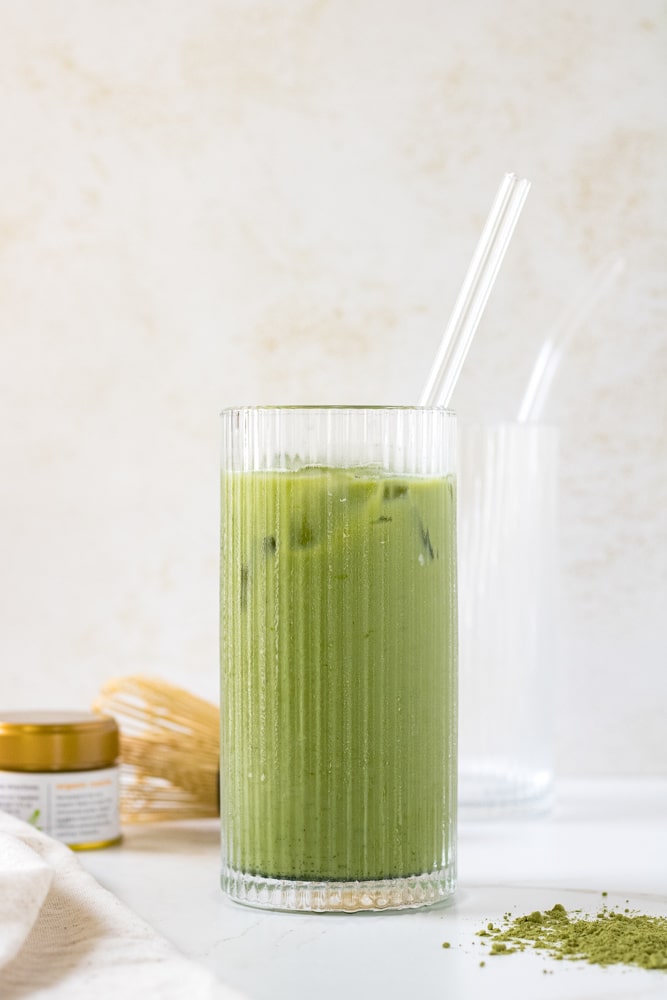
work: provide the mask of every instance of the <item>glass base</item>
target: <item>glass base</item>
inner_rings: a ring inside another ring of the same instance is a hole
[[[458,790],[459,816],[464,819],[478,818],[486,816],[542,814],[549,811],[553,804],[553,773],[548,769],[537,770],[515,766],[500,767],[491,762],[483,761],[472,763],[462,761],[460,765]]]
[[[371,881],[305,881],[273,878],[251,875],[229,869],[222,871],[221,887],[232,900],[250,906],[273,910],[319,912],[340,912],[379,911],[413,909],[429,906],[442,902],[453,895],[456,881],[453,865],[428,874]]]

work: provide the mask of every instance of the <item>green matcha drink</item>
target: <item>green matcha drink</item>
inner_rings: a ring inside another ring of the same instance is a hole
[[[262,905],[291,906],[285,894],[271,895],[273,882],[321,887],[316,900],[311,892],[294,905],[311,909],[420,905],[450,893],[454,860],[455,799],[456,637],[455,489],[452,475],[393,474],[374,466],[334,467],[297,463],[294,470],[223,471],[221,553],[221,772],[223,836],[223,883],[233,896]],[[363,904],[364,892],[345,896],[346,884],[373,883]],[[256,899],[238,891],[239,884],[255,886]]]

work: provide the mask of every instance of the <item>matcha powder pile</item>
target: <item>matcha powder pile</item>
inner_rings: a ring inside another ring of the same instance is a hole
[[[489,956],[503,955],[532,948],[542,950],[555,959],[581,960],[603,966],[618,964],[638,966],[647,969],[667,969],[667,918],[611,910],[605,906],[595,917],[585,916],[579,911],[568,913],[561,904],[556,904],[552,909],[513,918],[507,913],[501,928],[490,923],[486,929],[478,932],[478,936],[489,939]]]

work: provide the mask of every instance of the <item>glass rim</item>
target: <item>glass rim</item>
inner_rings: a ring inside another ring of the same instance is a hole
[[[338,412],[351,411],[384,412],[389,411],[433,413],[442,413],[454,417],[458,414],[451,407],[441,406],[407,405],[395,404],[286,404],[284,405],[243,405],[224,407],[220,412],[220,416],[243,412],[289,412],[293,411],[304,412]]]
[[[520,421],[515,418],[496,418],[462,417],[458,416],[458,421],[461,430],[492,430],[509,429],[513,430],[519,428],[523,430],[554,430],[559,431],[561,427],[558,421],[545,419]]]

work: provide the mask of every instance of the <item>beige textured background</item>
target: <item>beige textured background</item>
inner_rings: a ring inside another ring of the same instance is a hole
[[[217,690],[217,510],[218,410],[237,402],[415,402],[500,177],[508,168],[530,177],[534,186],[454,401],[461,414],[512,416],[545,331],[608,256],[624,255],[626,270],[573,344],[553,392],[549,412],[563,427],[562,489],[564,590],[563,656],[557,679],[558,766],[561,772],[667,773],[666,393],[667,5],[661,0],[485,0],[457,4],[427,0],[62,0],[0,0],[0,700],[6,707],[87,705],[107,676],[137,671],[159,674],[213,697]]]

